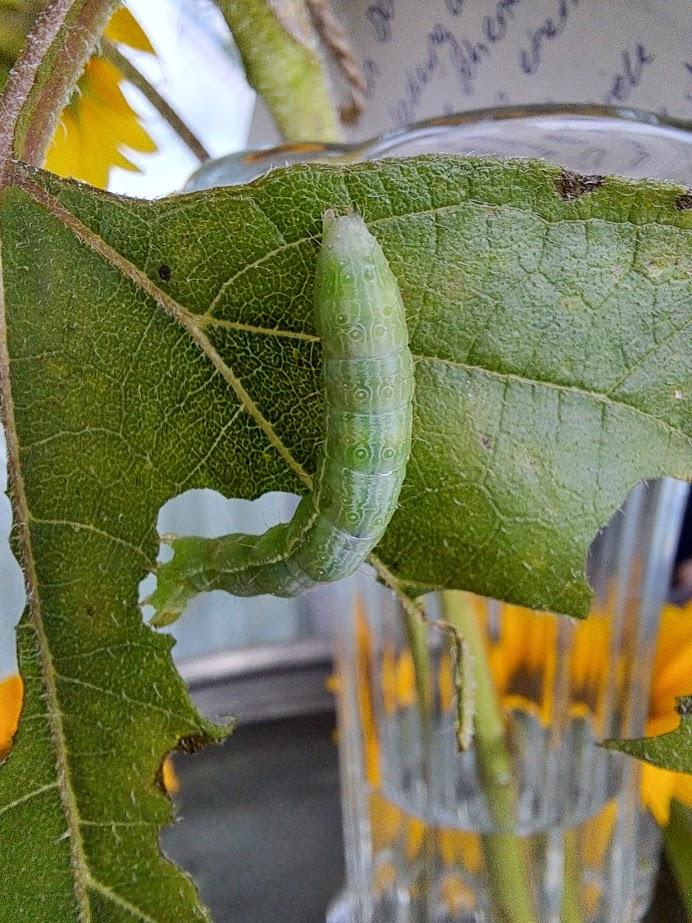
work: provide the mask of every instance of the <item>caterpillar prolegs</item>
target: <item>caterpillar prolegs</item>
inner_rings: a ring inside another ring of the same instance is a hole
[[[153,624],[162,625],[175,621],[195,594],[217,588],[242,597],[267,593],[291,598],[319,584],[344,578],[355,571],[381,539],[396,508],[410,452],[414,379],[404,308],[397,282],[379,245],[358,215],[337,216],[329,210],[323,217],[323,241],[317,258],[314,291],[314,322],[322,343],[322,379],[325,397],[324,436],[312,492],[303,497],[291,521],[271,528],[262,535],[232,534],[218,538],[172,537],[173,559],[159,566],[157,588],[148,601],[156,608]]]

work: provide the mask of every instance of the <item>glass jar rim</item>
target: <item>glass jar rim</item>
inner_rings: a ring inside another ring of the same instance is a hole
[[[347,163],[351,163],[383,157],[405,143],[437,135],[461,126],[480,126],[485,123],[515,122],[550,119],[597,120],[617,130],[634,131],[638,129],[670,136],[683,144],[692,146],[692,120],[673,117],[635,108],[589,103],[535,103],[529,104],[471,109],[421,120],[406,126],[390,129],[363,140],[352,142],[291,142],[254,148],[222,156],[204,164],[193,173],[185,187],[188,192],[209,187],[208,174],[225,165],[235,165],[241,175],[247,171],[249,177],[270,168],[316,159]]]

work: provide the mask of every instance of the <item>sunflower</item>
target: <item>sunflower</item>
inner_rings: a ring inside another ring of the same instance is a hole
[[[491,619],[484,600],[472,598],[473,607],[486,632],[489,665],[504,708],[531,713],[546,725],[552,720],[554,679],[559,648],[559,621],[541,613],[515,606],[501,605],[498,619]],[[371,788],[370,809],[373,840],[378,850],[391,845],[403,835],[407,854],[417,851],[424,838],[418,822],[387,801],[378,790],[381,777],[381,763],[373,696],[373,678],[378,667],[372,635],[362,603],[356,602],[356,631],[358,700],[363,733],[366,780]],[[674,707],[676,696],[686,693],[692,671],[692,603],[685,608],[667,606],[662,610],[654,664],[646,735],[653,736],[672,730],[680,719]],[[600,729],[608,684],[622,685],[622,667],[609,665],[610,627],[607,614],[594,609],[589,618],[570,627],[570,714],[591,720],[595,729]],[[641,773],[641,799],[661,826],[668,824],[672,798],[692,806],[692,775],[667,771],[645,763]],[[379,659],[382,705],[388,714],[414,706],[416,699],[414,663],[408,648],[398,654],[384,646]],[[442,863],[451,867],[461,854],[467,867],[478,867],[480,855],[474,855],[473,837],[452,829],[436,831]],[[454,707],[454,691],[451,661],[446,651],[440,657],[436,683],[440,707],[444,710]],[[600,835],[588,837],[592,851],[597,840],[607,839],[612,828],[614,805],[610,804],[593,822]]]
[[[537,712],[547,725],[551,717],[553,679],[557,652],[555,619],[519,607],[505,606],[498,640],[490,643],[489,659],[495,682],[505,707]],[[692,603],[683,608],[669,605],[662,609],[654,661],[645,734],[655,736],[674,729],[680,721],[674,705],[676,697],[688,693],[692,672]],[[609,664],[610,624],[606,613],[595,610],[587,619],[574,625],[570,647],[570,709],[573,714],[592,719],[595,729],[601,730],[608,683],[613,683],[617,689],[622,685],[623,664]],[[670,820],[670,802],[674,798],[687,805],[692,805],[692,775],[665,770],[643,763],[641,775],[641,800],[664,827]]]
[[[678,725],[680,718],[674,707],[675,697],[688,693],[692,674],[692,602],[683,608],[668,606],[662,611],[661,624],[655,656],[646,729],[647,736],[656,736],[671,731]],[[670,819],[670,806],[673,798],[687,806],[692,806],[692,775],[669,771],[644,763],[642,767],[641,785],[642,799],[660,825],[667,825]]]
[[[88,62],[69,103],[63,112],[45,160],[45,167],[61,176],[69,176],[102,188],[106,188],[111,168],[115,166],[138,173],[139,169],[126,154],[130,151],[149,153],[156,151],[156,145],[123,94],[121,87],[124,78],[118,69],[103,56],[95,53]],[[36,17],[45,5],[45,0],[0,0],[0,87],[4,81]],[[119,8],[111,18],[103,35],[111,41],[139,51],[155,54],[148,37],[127,9]]]

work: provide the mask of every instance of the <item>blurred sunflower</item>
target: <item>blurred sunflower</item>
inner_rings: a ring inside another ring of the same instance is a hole
[[[663,609],[660,631],[656,650],[649,704],[649,715],[646,727],[646,736],[656,736],[673,730],[679,723],[680,717],[674,708],[675,697],[689,692],[692,675],[692,602],[683,608],[668,606]],[[672,772],[644,763],[642,767],[642,797],[659,824],[665,825],[669,823],[671,799],[675,799],[688,806],[692,806],[692,774]]]
[[[382,776],[373,695],[373,678],[378,667],[381,672],[382,707],[390,714],[416,705],[414,662],[408,649],[398,654],[385,647],[376,658],[372,634],[361,602],[356,605],[357,676],[358,694],[364,742],[365,775],[372,791],[370,806],[372,833],[377,852],[403,837],[407,854],[416,853],[423,840],[423,825],[386,800],[377,790]],[[486,630],[489,665],[504,708],[527,711],[546,724],[551,720],[554,705],[552,695],[559,645],[557,620],[521,607],[503,605],[498,634],[491,633],[484,601],[473,598],[474,609]],[[675,697],[688,692],[692,666],[692,603],[685,607],[667,606],[662,610],[651,689],[646,734],[652,736],[672,730],[680,719],[674,709]],[[622,674],[617,665],[608,670],[610,638],[607,614],[595,610],[588,619],[575,625],[570,643],[571,714],[590,719],[598,730],[608,682],[618,685]],[[670,772],[645,763],[641,776],[641,798],[661,826],[668,824],[672,798],[692,806],[692,775]],[[461,830],[440,830],[435,832],[443,864],[451,866],[462,857],[464,866],[474,871],[482,861],[475,839]],[[445,651],[440,660],[437,681],[440,708],[454,708],[454,689],[451,659]],[[614,805],[610,804],[594,821],[594,834],[588,839],[592,850],[603,852],[614,821]],[[336,690],[339,684],[332,680],[331,687]]]
[[[499,634],[491,639],[487,629],[489,665],[504,707],[532,713],[546,725],[552,718],[554,680],[559,647],[557,639],[558,627],[556,620],[534,611],[515,606],[503,605]],[[680,720],[675,708],[675,697],[688,693],[692,671],[692,602],[683,608],[667,604],[662,610],[651,683],[646,736],[656,736],[674,729]],[[574,625],[570,646],[570,711],[573,715],[591,719],[597,734],[603,732],[602,721],[608,686],[621,687],[624,664],[609,664],[610,626],[608,615],[595,609],[587,619]],[[668,771],[643,763],[641,777],[641,798],[659,824],[666,826],[670,817],[670,803],[673,798],[692,806],[692,775]],[[454,699],[451,664],[448,657],[442,661],[439,674],[440,705],[451,709]],[[475,600],[477,616],[487,628],[486,606],[479,600]]]
[[[124,96],[121,87],[124,78],[118,68],[100,54],[94,54],[88,62],[69,103],[63,112],[44,164],[46,168],[62,176],[70,176],[103,188],[107,185],[111,168],[116,166],[138,173],[140,168],[127,157],[127,151],[150,153],[157,150],[156,144],[140,123],[139,118]],[[46,5],[45,0],[0,0],[0,86],[3,84],[38,14]],[[111,42],[154,55],[154,50],[147,36],[127,9],[119,8],[110,19],[104,34]]]

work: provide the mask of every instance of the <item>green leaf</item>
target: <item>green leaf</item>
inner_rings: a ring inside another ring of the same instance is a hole
[[[683,904],[687,912],[688,917],[692,922],[692,809],[674,800],[671,803],[671,810],[670,821],[663,831],[665,848],[669,864],[675,877]]]
[[[253,498],[269,490],[306,490],[321,435],[320,350],[312,322],[311,289],[323,209],[356,206],[380,241],[402,288],[416,363],[414,445],[401,505],[378,552],[377,568],[402,586],[453,586],[583,616],[590,600],[583,565],[590,540],[638,478],[690,472],[689,316],[691,303],[692,217],[682,190],[652,183],[581,180],[544,164],[433,157],[339,168],[307,166],[271,174],[253,185],[147,202],[125,200],[15,164],[0,197],[0,219],[6,323],[0,366],[15,514],[15,542],[32,597],[20,629],[22,670],[27,681],[27,703],[16,746],[0,774],[0,830],[3,841],[3,907],[8,919],[71,920],[194,919],[202,915],[189,883],[157,854],[156,833],[170,809],[152,783],[166,749],[220,735],[195,714],[169,662],[168,641],[143,626],[136,604],[137,583],[155,561],[157,511],[167,499],[189,488],[212,487],[228,496]]]
[[[613,739],[604,741],[602,745],[609,749],[615,749],[641,760],[666,769],[686,773],[692,773],[692,696],[683,696],[676,699],[676,710],[681,716],[680,724],[675,730],[655,737],[617,740]]]
[[[639,478],[663,475],[690,476],[691,364],[688,342],[692,304],[692,213],[680,188],[610,179],[580,195],[565,191],[565,174],[547,165],[432,157],[339,168],[308,166],[279,171],[250,186],[194,194],[153,203],[130,202],[38,175],[33,195],[56,197],[56,225],[68,225],[99,253],[96,264],[129,279],[113,310],[130,328],[133,294],[159,305],[137,357],[149,373],[136,389],[148,426],[164,419],[168,428],[147,451],[172,493],[202,483],[246,499],[272,489],[300,490],[313,468],[322,419],[318,347],[312,321],[311,286],[323,209],[357,206],[381,242],[403,291],[416,365],[416,411],[413,454],[399,508],[379,553],[404,584],[460,587],[539,608],[585,616],[590,597],[583,566],[590,541]],[[184,456],[196,477],[170,479],[171,456]],[[188,387],[168,394],[163,386],[171,363]],[[174,329],[179,349],[163,354],[158,337]],[[76,265],[64,270],[79,289],[92,290]],[[81,410],[98,420],[107,412],[90,406]],[[186,423],[171,433],[169,421]]]
[[[29,602],[17,630],[19,662],[25,686],[23,715],[11,754],[0,769],[1,919],[49,922],[138,920],[162,923],[207,919],[192,882],[159,853],[158,829],[172,820],[172,809],[161,780],[161,760],[174,747],[185,749],[224,737],[228,730],[213,726],[198,715],[170,658],[171,638],[144,627],[137,603],[137,585],[155,558],[158,545],[152,526],[160,500],[169,488],[137,446],[135,380],[118,388],[99,358],[99,348],[118,350],[120,315],[116,306],[123,291],[115,275],[90,271],[89,252],[38,208],[27,208],[15,191],[0,193],[0,405],[5,426],[14,513],[13,545],[23,566]],[[49,267],[23,257],[25,245],[37,244],[51,261],[63,241],[71,255]],[[88,422],[87,404],[107,393],[107,420]],[[81,293],[71,284],[80,267],[86,273]],[[85,361],[81,385],[77,373],[78,355]],[[53,413],[63,400],[65,413]]]

